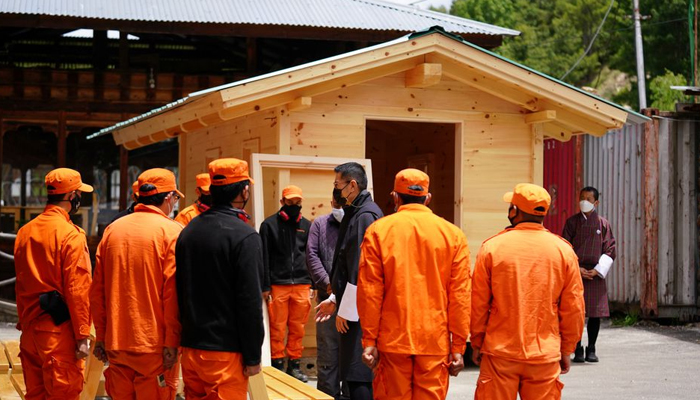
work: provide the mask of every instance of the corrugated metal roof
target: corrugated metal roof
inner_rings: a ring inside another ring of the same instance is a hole
[[[379,0],[169,0],[0,0],[0,14],[6,13],[63,16],[85,18],[163,22],[180,22],[295,26],[392,31],[415,31],[438,24],[452,33],[515,36],[520,35],[517,31],[449,15]]]

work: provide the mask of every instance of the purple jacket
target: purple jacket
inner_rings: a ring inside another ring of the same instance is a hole
[[[309,230],[306,253],[307,261],[307,267],[315,288],[324,292],[330,282],[330,277],[336,243],[338,239],[339,229],[340,225],[332,215],[333,214],[329,214],[316,218],[313,222]]]

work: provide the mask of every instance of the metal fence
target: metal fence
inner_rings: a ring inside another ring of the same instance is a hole
[[[697,288],[698,282],[698,201],[696,192],[698,173],[697,135],[700,125],[699,121],[659,117],[654,121],[658,129],[658,143],[651,144],[658,150],[658,191],[657,196],[658,227],[656,248],[658,252],[657,280],[659,316],[677,316],[684,312],[697,314],[698,298]],[[646,239],[644,208],[644,162],[647,149],[650,145],[645,143],[644,125],[625,127],[599,138],[586,136],[584,148],[584,184],[598,188],[601,194],[599,213],[610,221],[617,240],[617,258],[608,278],[608,293],[611,301],[625,303],[639,303],[643,285],[643,246]]]
[[[638,303],[640,299],[641,279],[640,275],[642,258],[643,220],[642,186],[643,172],[643,125],[628,125],[622,129],[611,132],[600,138],[587,135],[584,147],[584,185],[596,187],[600,193],[600,204],[598,212],[610,221],[617,243],[617,256],[614,267],[607,278],[609,300],[626,303]]]

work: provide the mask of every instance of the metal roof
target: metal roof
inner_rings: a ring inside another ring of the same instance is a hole
[[[350,29],[412,32],[434,25],[442,26],[449,32],[461,34],[472,34],[517,36],[521,32],[442,13],[425,10],[381,0],[102,0],[0,0],[0,13],[43,15],[116,20],[236,24],[299,26]]]

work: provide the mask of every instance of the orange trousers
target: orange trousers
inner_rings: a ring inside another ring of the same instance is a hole
[[[301,358],[303,346],[302,342],[305,332],[305,327],[311,307],[310,295],[310,285],[271,285],[271,295],[272,299],[269,303],[271,354],[272,359],[285,358],[285,334],[288,328],[286,351],[290,359],[297,359]]]
[[[108,351],[109,366],[105,373],[105,387],[108,395],[114,400],[173,400],[176,394],[179,375],[179,368],[177,364],[168,370],[163,368],[163,353],[140,353],[124,351]],[[161,373],[165,379],[165,384],[161,387],[158,377]]]
[[[542,364],[536,364],[512,361],[483,354],[482,358],[475,396],[475,400],[515,400],[519,392],[521,400],[560,400],[563,387],[562,381],[558,380],[561,370],[558,362]]]
[[[415,355],[380,352],[379,362],[373,383],[373,395],[376,400],[444,400],[447,394],[449,383],[448,356]]]
[[[23,327],[20,342],[20,355],[27,392],[24,398],[28,400],[78,400],[83,387],[83,380],[84,361],[75,359],[76,342],[70,320],[56,327],[49,315],[42,315]]]
[[[185,387],[185,399],[190,400],[247,400],[248,378],[243,373],[244,366],[241,353],[202,350],[183,347],[182,360],[182,370]]]

